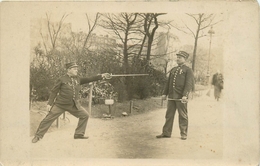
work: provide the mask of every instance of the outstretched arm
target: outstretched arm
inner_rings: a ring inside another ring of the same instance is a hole
[[[111,79],[112,78],[110,74],[108,73],[104,73],[96,76],[90,77],[81,78],[80,80],[80,84],[86,84],[87,83],[96,81],[104,79]]]

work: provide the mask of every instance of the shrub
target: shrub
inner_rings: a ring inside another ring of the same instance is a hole
[[[117,92],[114,91],[114,87],[108,82],[102,82],[98,81],[100,82],[94,82],[93,84],[93,88],[92,92],[93,96],[93,103],[95,104],[97,104],[104,103],[100,101],[103,101],[105,99],[112,99],[117,100]],[[81,98],[85,98],[88,97],[90,90],[90,86],[83,86],[81,91],[80,92],[80,96]]]
[[[30,73],[30,86],[32,91],[32,89],[36,90],[34,91],[35,99],[36,97],[38,101],[45,101],[48,99],[49,95],[49,90],[52,88],[53,84],[54,81],[52,80],[50,75],[48,71],[43,66],[35,67],[34,68],[31,64]]]
[[[137,95],[140,99],[144,99],[148,97],[153,96],[161,95],[163,86],[166,82],[167,79],[164,73],[155,69],[154,68],[152,65],[148,64],[145,60],[136,58],[133,62],[132,69],[135,73],[146,73],[150,75],[148,76],[138,77],[134,77],[132,84],[132,91],[134,92],[134,96]]]

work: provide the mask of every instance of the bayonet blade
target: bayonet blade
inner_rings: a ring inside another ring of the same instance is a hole
[[[146,76],[150,74],[111,74],[112,77],[120,77],[133,76]]]

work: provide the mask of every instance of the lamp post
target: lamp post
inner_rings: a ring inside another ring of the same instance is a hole
[[[215,34],[214,29],[213,31],[213,26],[211,26],[211,28],[208,32],[210,36],[209,50],[208,61],[207,78],[208,76],[208,85],[210,85],[210,69],[209,71],[210,61],[211,49],[211,45],[212,35]]]

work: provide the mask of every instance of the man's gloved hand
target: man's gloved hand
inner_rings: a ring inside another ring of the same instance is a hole
[[[188,98],[185,96],[183,96],[181,100],[182,103],[187,103],[188,102]]]
[[[107,73],[105,73],[101,74],[102,78],[105,79],[111,79],[112,78],[111,74]]]
[[[162,95],[162,100],[166,100],[166,95]]]

